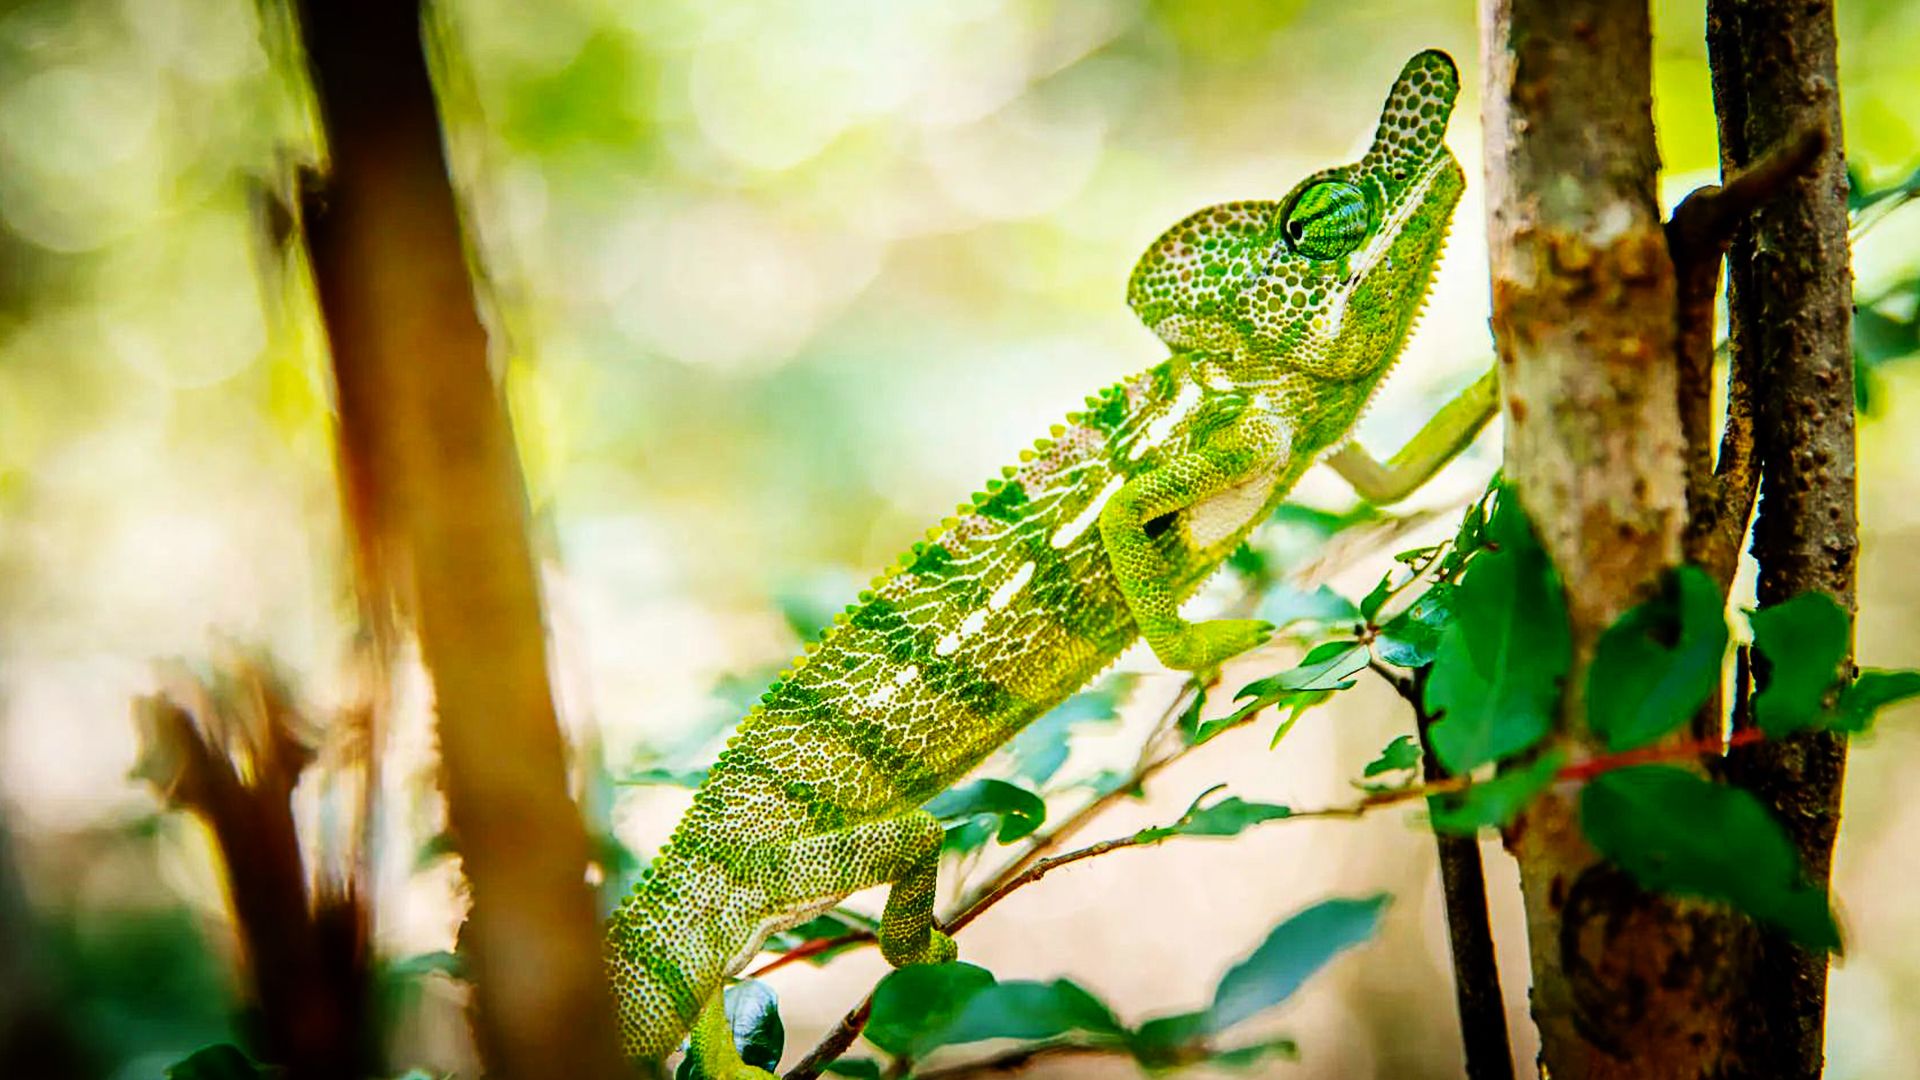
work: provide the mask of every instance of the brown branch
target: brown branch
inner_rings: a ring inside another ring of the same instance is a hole
[[[239,658],[208,680],[182,678],[177,697],[155,695],[134,704],[141,751],[135,774],[149,782],[168,805],[199,817],[214,838],[242,952],[245,991],[260,1014],[258,1057],[284,1067],[291,1080],[326,1080],[371,1075],[377,1062],[375,1026],[369,1014],[369,913],[359,893],[360,874],[335,883],[311,873],[303,859],[291,803],[292,793],[314,756],[303,735],[313,726],[299,716],[286,689],[267,663]]]
[[[861,1002],[848,1012],[806,1056],[784,1075],[784,1080],[815,1080],[827,1066],[846,1053],[864,1028],[872,1008],[873,999],[871,991]]]
[[[1707,38],[1724,173],[1748,166],[1812,128],[1831,136],[1811,168],[1794,176],[1779,196],[1763,204],[1737,236],[1729,260],[1730,343],[1735,371],[1746,369],[1752,387],[1752,447],[1763,493],[1752,533],[1760,603],[1771,604],[1810,590],[1824,591],[1852,610],[1858,549],[1851,324],[1853,305],[1834,6],[1831,0],[1708,0]],[[1755,927],[1739,952],[1741,997],[1735,1051],[1713,1071],[1732,1080],[1755,1077],[1814,1078],[1823,1072],[1827,955],[1800,948],[1772,929]],[[1725,778],[1755,794],[1786,825],[1814,887],[1826,888],[1839,822],[1847,743],[1832,732],[1811,732],[1777,742],[1757,742],[1727,755]]]
[[[411,621],[431,683],[448,819],[473,899],[460,942],[473,976],[476,1037],[489,1074],[505,1078],[624,1076],[587,869],[588,837],[567,789],[566,754],[548,677],[544,614],[518,453],[479,314],[423,41],[421,0],[309,0],[300,11],[327,136],[329,173],[304,193],[301,211],[335,375],[341,479],[367,610],[397,610]]]
[[[1435,828],[1434,835],[1442,881],[1460,1029],[1468,1080],[1514,1080],[1514,1070],[1504,1003],[1488,909],[1484,870],[1477,836],[1448,833]],[[1451,778],[1435,754],[1429,732],[1436,718],[1425,709],[1424,690],[1431,667],[1417,668],[1410,678],[1383,670],[1375,664],[1413,711],[1422,752],[1423,776],[1429,784]]]
[[[1078,1057],[1111,1056],[1129,1056],[1130,1052],[1124,1045],[1113,1042],[1061,1042],[1014,1049],[989,1058],[931,1070],[919,1070],[914,1073],[916,1080],[968,1080],[975,1077],[1016,1073],[1041,1062]]]
[[[1812,128],[1800,131],[1753,166],[1735,173],[1725,184],[1699,188],[1678,204],[1666,226],[1667,243],[1675,266],[1678,306],[1676,350],[1680,367],[1679,408],[1688,456],[1688,530],[1684,540],[1686,560],[1706,568],[1725,592],[1737,567],[1739,548],[1754,506],[1758,479],[1754,469],[1751,432],[1753,380],[1750,362],[1730,365],[1728,411],[1716,461],[1711,430],[1712,376],[1716,351],[1714,315],[1723,259],[1736,233],[1762,205],[1780,196],[1811,170],[1830,142],[1824,129]],[[1747,362],[1751,354],[1742,349],[1740,359]]]

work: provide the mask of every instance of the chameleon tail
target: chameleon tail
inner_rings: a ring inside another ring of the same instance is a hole
[[[742,921],[735,911],[738,902],[722,880],[710,881],[715,869],[664,851],[647,876],[612,915],[607,926],[608,961],[625,1052],[631,1058],[660,1060],[677,1048],[695,1022],[704,1003],[721,989],[728,963],[743,941],[727,942]]]

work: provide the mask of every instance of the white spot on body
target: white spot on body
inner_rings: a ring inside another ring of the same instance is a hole
[[[949,655],[956,651],[960,644],[960,634],[950,632],[937,642],[935,648],[936,655],[943,656]]]
[[[1124,477],[1112,476],[1083,510],[1059,529],[1050,540],[1051,546],[1057,549],[1063,549],[1069,546],[1083,534],[1096,521],[1107,502],[1125,483]]]
[[[904,686],[914,680],[919,674],[917,665],[909,665],[896,674],[894,681],[897,685]]]
[[[890,683],[881,685],[866,697],[868,705],[877,709],[886,707],[892,700],[898,689],[898,683]]]
[[[1004,609],[1032,578],[1036,568],[1032,561],[1026,561],[1005,581],[995,589],[988,602],[988,607],[995,611]]]
[[[974,635],[985,627],[988,616],[988,610],[983,608],[972,611],[967,615],[960,625],[957,631],[958,636],[963,638]]]

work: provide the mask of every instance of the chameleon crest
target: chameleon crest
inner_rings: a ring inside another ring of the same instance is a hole
[[[1399,351],[1422,302],[1464,180],[1441,138],[1459,84],[1451,60],[1433,51],[1410,60],[1393,87],[1371,148],[1359,162],[1310,175],[1282,199],[1225,204],[1194,214],[1159,238],[1132,273],[1129,304],[1174,352],[1157,366],[1093,396],[884,572],[774,684],[742,722],[650,872],[609,922],[609,962],[629,1054],[659,1060],[686,1036],[709,1078],[767,1080],[738,1059],[722,1009],[721,984],[750,960],[766,938],[869,886],[891,885],[878,936],[882,954],[893,965],[951,960],[956,947],[932,920],[942,827],[920,807],[1143,638],[1169,667],[1201,669],[1264,641],[1272,628],[1252,620],[1184,621],[1178,607],[1349,429]]]

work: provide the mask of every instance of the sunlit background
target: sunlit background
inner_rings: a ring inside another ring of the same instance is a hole
[[[649,764],[701,765],[747,692],[796,650],[796,625],[849,599],[862,580],[1090,392],[1163,355],[1121,302],[1131,262],[1165,225],[1207,202],[1280,195],[1305,172],[1352,155],[1403,59],[1433,45],[1460,59],[1467,87],[1449,137],[1471,180],[1433,302],[1405,363],[1363,425],[1364,439],[1389,450],[1488,363],[1475,32],[1471,5],[1303,0],[801,0],[457,0],[441,69],[457,173],[481,260],[547,566],[553,653],[566,725],[603,763],[582,769],[589,810],[642,854],[660,842],[685,794],[608,783]],[[307,280],[259,228],[288,164],[315,155],[308,100],[246,0],[51,0],[0,4],[0,805],[65,1001],[123,1077],[147,1077],[199,1044],[229,1038],[231,941],[207,836],[135,779],[130,699],[237,648],[270,651],[321,715],[353,694],[351,590],[332,468],[326,369]],[[1300,1077],[1448,1077],[1461,1068],[1431,839],[1403,812],[1352,822],[1285,822],[1231,843],[1174,845],[1101,859],[1022,892],[966,934],[964,954],[1007,978],[1075,977],[1131,1018],[1195,1005],[1278,918],[1321,896],[1392,891],[1388,928],[1272,1019],[1301,1043]],[[1854,755],[1837,882],[1851,949],[1833,978],[1832,1077],[1911,1076],[1910,1023],[1920,1016],[1920,917],[1907,870],[1920,804],[1897,799],[1901,762],[1920,752],[1908,715]],[[1360,766],[1408,722],[1392,694],[1371,686],[1306,719],[1278,752],[1264,750],[1271,723],[1220,740],[1090,831],[1090,840],[1166,819],[1211,784],[1302,807],[1343,801]],[[1920,579],[1909,571],[1920,514],[1920,381],[1895,363],[1878,369],[1861,437],[1863,663],[1920,659]],[[420,854],[440,828],[419,678],[402,698],[379,844],[378,943],[393,958],[451,949],[460,909],[453,866]],[[1868,182],[1892,182],[1920,163],[1920,4],[1855,0],[1841,6],[1841,78],[1849,158]],[[1657,106],[1668,204],[1717,172],[1699,5],[1657,5]],[[455,983],[430,974],[408,984],[396,1055],[403,1064],[469,1069]],[[775,975],[795,1047],[807,1045],[882,972],[875,955]],[[1920,210],[1876,225],[1856,248],[1860,294],[1871,297],[1920,268]],[[1124,665],[1145,672],[1123,725],[1082,738],[1070,769],[1109,765],[1179,685],[1141,654]],[[1513,1026],[1526,1045],[1525,963],[1511,860],[1487,844]],[[1444,507],[1479,489],[1498,453],[1491,435],[1423,498]],[[1297,498],[1337,508],[1352,496],[1316,474]],[[1380,574],[1384,552],[1334,581],[1355,594]],[[336,808],[314,790],[302,794],[317,839]],[[1133,1066],[1092,1063],[1035,1073],[1093,1076]]]

